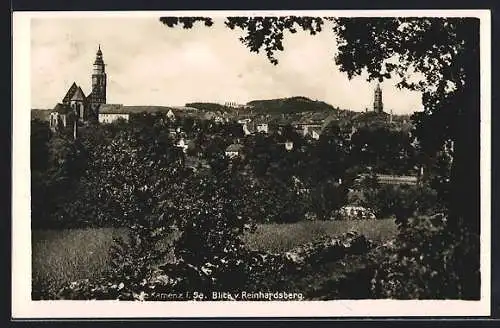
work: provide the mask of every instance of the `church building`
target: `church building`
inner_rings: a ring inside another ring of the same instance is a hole
[[[76,139],[78,126],[98,121],[99,109],[102,104],[106,104],[106,86],[107,78],[105,70],[105,65],[103,59],[102,52],[99,46],[93,66],[92,79],[92,90],[87,97],[81,88],[74,82],[70,87],[63,98],[61,102],[57,104],[51,112],[49,118],[49,123],[50,127],[53,131],[71,128]]]

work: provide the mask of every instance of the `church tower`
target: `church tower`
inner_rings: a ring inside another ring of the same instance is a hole
[[[97,108],[101,104],[106,104],[106,81],[107,77],[105,71],[105,66],[102,55],[100,44],[97,52],[95,61],[93,65],[92,84],[91,101],[91,105],[93,109]]]
[[[382,113],[383,111],[383,110],[382,91],[378,82],[375,90],[374,93],[374,102],[373,106],[374,112],[378,113]]]

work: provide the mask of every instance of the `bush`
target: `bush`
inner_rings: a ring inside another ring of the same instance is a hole
[[[436,191],[424,185],[418,185],[414,186],[408,185],[377,185],[363,190],[363,198],[360,203],[361,206],[372,208],[376,217],[382,218],[394,216],[399,224],[404,224],[407,218],[413,217],[417,215],[430,215],[442,210],[438,200]]]
[[[479,299],[479,264],[477,258],[479,243],[478,236],[474,236],[464,232],[457,234],[448,230],[445,218],[438,215],[438,217],[418,217],[410,220],[400,227],[400,234],[393,242],[379,248],[371,256],[375,270],[371,285],[372,295],[377,298],[416,299]],[[474,275],[467,277],[463,277],[464,266],[475,266]]]
[[[371,241],[367,240],[364,236],[354,232],[348,232],[336,237],[324,237],[318,240],[295,248],[285,253],[285,256],[297,264],[305,264],[314,265],[319,263],[332,262],[344,257],[348,254],[366,253],[373,246]]]
[[[205,256],[196,262],[191,257],[179,258],[172,263],[161,265],[150,265],[155,262],[144,256],[145,252],[128,250],[128,257],[114,255],[115,262],[114,271],[104,279],[84,279],[70,283],[59,291],[57,297],[64,299],[108,299],[131,300],[163,300],[163,294],[173,293],[185,295],[177,300],[191,299],[196,292],[204,295],[203,300],[213,300],[212,291],[236,292],[245,291],[252,292],[286,290],[295,291],[293,280],[306,274],[326,263],[335,262],[349,255],[364,254],[373,247],[372,243],[363,236],[353,232],[330,238],[326,237],[315,242],[306,244],[283,253],[273,253],[254,251],[243,248],[232,248],[209,257]]]
[[[312,187],[311,195],[309,195],[309,207],[312,213],[314,213],[318,219],[324,220],[329,219],[332,213],[340,208],[346,201],[347,192],[344,187],[332,181],[326,181],[320,182],[313,188]]]
[[[245,269],[243,264],[246,254],[242,237],[245,232],[251,230],[255,227],[250,218],[244,215],[242,210],[245,200],[242,196],[246,187],[240,175],[230,169],[208,176],[194,177],[186,185],[184,192],[187,200],[179,205],[179,215],[177,219],[177,225],[181,236],[174,242],[174,250],[177,262],[175,267],[169,265],[169,274],[180,277],[184,290],[189,291],[207,292],[214,290],[230,291],[240,289]]]
[[[339,210],[334,212],[332,219],[339,220],[367,220],[376,219],[375,215],[371,209],[359,206],[344,206]]]

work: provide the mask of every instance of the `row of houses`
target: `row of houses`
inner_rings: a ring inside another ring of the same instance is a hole
[[[304,137],[309,137],[313,139],[318,140],[321,135],[328,124],[335,119],[335,114],[327,113],[312,113],[314,117],[308,117],[308,113],[301,116],[293,115],[263,115],[251,117],[248,116],[238,119],[237,122],[242,125],[245,135],[249,135],[257,133],[273,133],[282,134],[287,127],[291,127],[295,132]]]
[[[421,169],[418,175],[405,175],[383,174],[375,174],[374,176],[379,184],[386,185],[417,185],[420,181],[420,179],[423,174],[423,169]],[[355,185],[357,185],[365,179],[370,176],[367,174],[360,174],[355,180]]]
[[[129,121],[131,116],[135,114],[148,113],[165,113],[168,118],[174,120],[177,118],[185,117],[202,118],[206,118],[206,113],[191,107],[174,107],[152,106],[125,106],[122,104],[102,104],[99,109],[98,118],[99,123],[112,123],[120,120]],[[207,119],[214,119],[212,116]],[[220,120],[223,120],[222,116]]]
[[[225,153],[226,157],[230,158],[228,159],[233,159],[239,157],[243,157],[244,153],[244,147],[242,144],[237,142],[230,145],[226,148]],[[278,144],[283,147],[286,151],[291,151],[294,149],[294,145],[293,141],[289,140],[285,141]]]
[[[168,107],[126,106],[119,104],[102,104],[99,110],[98,119],[99,123],[112,123],[120,120],[129,121],[131,115],[146,111],[151,112],[164,112],[169,119],[174,119],[184,117],[191,117],[199,119],[210,120],[216,123],[222,123],[235,121],[242,125],[243,131],[245,135],[250,135],[258,133],[276,133],[281,134],[286,127],[290,126],[299,134],[305,137],[309,137],[318,140],[324,128],[335,118],[334,114],[328,113],[306,113],[302,115],[286,116],[288,115],[251,115],[244,113],[240,115],[224,112],[219,112],[203,111],[195,108],[187,107]]]
[[[97,115],[97,122],[104,124],[111,123],[121,120],[126,122],[130,120],[131,116],[145,112],[154,113],[165,113],[168,118],[172,120],[185,117],[191,117],[195,119],[208,120],[218,123],[232,122],[237,122],[241,125],[245,135],[277,133],[281,135],[285,130],[290,128],[303,137],[318,140],[332,121],[337,121],[340,125],[344,125],[341,132],[345,138],[350,139],[357,129],[355,124],[346,124],[347,120],[340,120],[336,112],[327,111],[317,112],[305,112],[289,114],[257,114],[246,112],[235,113],[225,112],[207,111],[192,107],[186,106],[177,107],[151,106],[125,106],[122,104],[100,104]],[[51,112],[49,121],[50,127],[54,130],[60,126],[64,127],[73,125],[72,120],[69,115],[72,111],[60,111],[57,107],[65,107],[58,104],[55,109]]]

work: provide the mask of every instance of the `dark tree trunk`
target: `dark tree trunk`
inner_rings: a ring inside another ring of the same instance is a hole
[[[466,73],[466,85],[457,98],[457,107],[458,113],[454,131],[455,137],[453,163],[451,170],[451,203],[449,215],[450,232],[454,234],[457,239],[457,254],[454,265],[460,280],[461,297],[468,299],[478,299],[480,294],[479,260],[480,206],[480,149],[479,145],[480,137],[480,76],[479,53],[479,20],[472,20],[466,24],[468,30],[463,30],[467,44],[467,51],[462,63]]]

